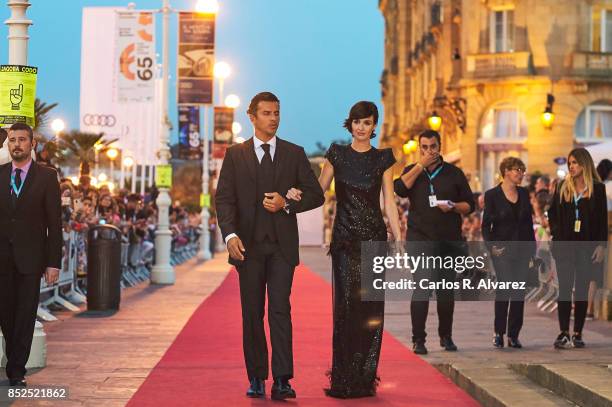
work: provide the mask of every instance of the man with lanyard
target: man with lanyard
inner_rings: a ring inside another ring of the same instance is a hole
[[[7,357],[6,372],[10,386],[25,386],[26,364],[29,357],[33,336],[39,300],[41,277],[44,277],[47,284],[52,285],[57,282],[61,265],[63,240],[62,235],[60,190],[56,170],[37,164],[30,156],[36,144],[31,127],[22,123],[15,123],[10,129],[8,135],[8,146],[12,162],[0,166],[0,325],[6,344],[5,348]]]
[[[441,141],[439,133],[427,129],[419,135],[420,161],[406,167],[401,177],[395,180],[394,188],[397,196],[409,198],[410,204],[406,239],[409,243],[408,253],[412,255],[441,256],[456,254],[462,240],[461,230],[462,216],[471,213],[474,209],[473,195],[465,176],[459,168],[449,163],[444,162],[440,155]],[[420,280],[455,281],[455,270],[424,269],[415,270],[414,279],[417,283],[411,302],[411,314],[413,337],[413,351],[418,354],[426,354],[425,340],[426,336],[425,328],[429,305],[430,288],[421,288]],[[457,348],[452,339],[452,325],[454,309],[454,291],[450,289],[436,289],[440,344],[446,351],[456,351]],[[433,242],[418,244],[413,242]]]

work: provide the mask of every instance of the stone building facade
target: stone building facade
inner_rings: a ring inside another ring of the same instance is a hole
[[[380,144],[393,147],[407,161],[413,160],[416,153],[404,155],[401,146],[428,126],[427,118],[435,112],[442,118],[443,153],[446,160],[460,165],[469,177],[474,190],[486,190],[495,184],[500,160],[509,155],[520,156],[526,163],[529,171],[556,175],[561,168],[554,159],[567,156],[571,148],[612,141],[612,0],[380,0],[379,7],[385,19],[385,68],[381,80],[385,117]],[[548,103],[555,115],[551,129],[546,127],[541,118]]]

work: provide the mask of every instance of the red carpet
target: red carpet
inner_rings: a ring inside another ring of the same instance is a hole
[[[240,303],[237,273],[233,270],[218,289],[200,305],[171,346],[127,405],[132,407],[151,406],[253,406],[276,403],[269,399],[271,380],[266,382],[267,399],[247,399],[244,394],[248,385],[243,359]],[[292,308],[294,335],[295,379],[291,381],[299,397],[287,403],[306,406],[357,405],[403,406],[479,406],[476,402],[433,367],[415,355],[386,331],[383,342],[379,373],[381,380],[377,397],[364,399],[340,400],[327,398],[322,390],[327,384],[325,373],[330,367],[332,322],[331,309],[331,288],[328,282],[301,265],[296,271],[292,293]]]

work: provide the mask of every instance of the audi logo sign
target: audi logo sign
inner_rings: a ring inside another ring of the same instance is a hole
[[[93,114],[85,114],[83,117],[83,123],[87,126],[112,127],[114,127],[117,121],[115,115]]]

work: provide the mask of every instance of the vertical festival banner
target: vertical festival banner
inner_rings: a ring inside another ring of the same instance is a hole
[[[118,88],[123,80],[119,60],[121,52],[118,48],[117,34],[120,15],[126,13],[141,14],[124,8],[104,7],[84,7],[82,18],[81,49],[80,112],[80,130],[84,132],[104,133],[106,139],[118,139],[114,146],[124,151],[129,151],[138,165],[154,165],[158,163],[157,151],[159,147],[159,129],[161,125],[161,98],[162,94],[161,79],[153,77],[149,81],[152,90],[151,97],[147,99],[141,96],[148,93],[136,86],[136,91],[125,88],[120,92]],[[128,69],[138,77],[138,60],[133,53],[135,59]],[[122,101],[118,101],[118,95],[126,90],[130,96]],[[143,25],[148,29],[153,27],[152,23]],[[141,71],[141,76],[146,77],[149,75]],[[149,84],[139,83],[145,87]]]
[[[177,92],[178,104],[194,105],[205,104],[211,104],[213,99],[214,42],[215,38],[215,15],[192,12],[179,12],[178,57],[177,67],[178,71],[178,87]]]
[[[202,142],[200,136],[200,110],[199,106],[179,106],[178,118],[179,124],[179,159],[190,160],[201,160],[203,151],[202,146]]]
[[[213,158],[218,159],[223,159],[227,148],[232,144],[233,140],[232,126],[234,119],[234,108],[220,107],[216,106],[214,109],[214,129]]]
[[[155,25],[152,13],[132,11],[121,11],[116,13],[116,21],[115,36],[117,55],[115,60],[118,65],[117,90],[117,99],[120,103],[133,102],[148,102],[153,100],[155,91],[154,86],[156,51],[154,37]]]

